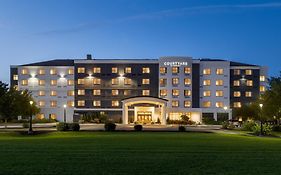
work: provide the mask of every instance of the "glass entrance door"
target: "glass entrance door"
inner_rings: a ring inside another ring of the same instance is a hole
[[[150,111],[138,111],[137,114],[137,121],[143,123],[150,123],[152,120],[152,112]]]

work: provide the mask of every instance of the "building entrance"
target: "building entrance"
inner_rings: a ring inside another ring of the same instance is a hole
[[[138,111],[137,114],[137,122],[146,123],[153,121],[152,120],[152,112],[150,111]]]

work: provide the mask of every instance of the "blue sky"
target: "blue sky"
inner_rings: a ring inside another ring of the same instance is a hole
[[[157,58],[161,56],[187,56],[209,58],[220,58],[248,63],[267,65],[270,69],[270,75],[277,75],[280,70],[281,61],[281,1],[229,0],[207,0],[203,1],[195,0],[105,0],[74,0],[0,0],[0,80],[9,82],[9,64],[20,64],[58,58],[81,58],[90,53],[97,58]]]

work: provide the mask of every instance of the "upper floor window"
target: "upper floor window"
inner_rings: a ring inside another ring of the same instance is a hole
[[[247,86],[253,86],[253,81],[251,80],[247,80],[246,83]]]
[[[45,80],[39,80],[38,83],[40,86],[44,86],[45,84]]]
[[[18,79],[18,75],[13,75],[13,80],[17,81]]]
[[[165,89],[161,89],[160,92],[160,96],[167,96],[167,90]]]
[[[85,95],[85,90],[83,89],[78,89],[77,95]]]
[[[132,73],[132,71],[131,67],[126,67],[124,72],[127,73]]]
[[[172,100],[172,107],[178,107],[179,105],[179,101],[177,100]]]
[[[265,76],[260,76],[260,81],[263,82],[265,81]]]
[[[224,70],[220,68],[218,69],[216,69],[216,74],[219,75],[223,75],[224,74]]]
[[[164,74],[167,73],[167,68],[165,67],[160,67],[160,74]]]
[[[99,100],[94,100],[93,102],[93,106],[97,107],[100,106],[101,106],[101,101]]]
[[[101,73],[101,68],[99,67],[94,67],[93,69],[93,73]]]
[[[50,96],[57,96],[57,91],[52,90],[51,92],[50,90]]]
[[[76,72],[81,73],[85,73],[85,68],[83,67],[78,67],[78,71]]]
[[[150,79],[142,79],[142,84],[146,85],[149,84],[150,84]]]
[[[234,69],[234,75],[240,75],[240,70],[238,69]]]
[[[53,107],[57,107],[57,101],[50,101],[50,106]]]
[[[114,85],[118,85],[119,84],[119,80],[116,78],[114,78],[111,80],[113,86]]]
[[[223,86],[223,82],[224,84],[223,80],[216,80],[216,86]]]
[[[118,73],[118,68],[116,67],[112,67],[112,73]]]
[[[74,96],[75,94],[74,90],[68,90],[67,93],[68,96]]]
[[[83,79],[78,79],[77,82],[78,85],[84,85],[85,84],[85,80]]]
[[[129,90],[124,90],[124,95],[127,96],[131,94],[131,91]]]
[[[224,94],[222,90],[216,90],[216,97],[222,97]]]
[[[172,69],[172,73],[175,74],[179,73],[179,67],[175,66],[173,66]]]
[[[67,80],[68,87],[69,86],[73,86],[74,84],[74,80]]]
[[[203,101],[203,107],[206,108],[211,107],[211,101]]]
[[[191,90],[184,90],[184,96],[187,97],[191,96]]]
[[[28,73],[28,69],[24,68],[21,70],[21,74],[23,75],[27,75]]]
[[[206,86],[210,86],[211,84],[211,80],[203,80],[203,85]]]
[[[38,96],[45,96],[45,91],[40,90],[39,92],[38,90]]]
[[[45,75],[45,69],[39,69],[38,72],[39,75]]]
[[[145,96],[149,96],[150,94],[150,90],[142,90],[142,95]]]
[[[178,85],[179,83],[179,78],[172,78],[172,85]]]
[[[241,96],[241,92],[239,91],[234,91],[233,94],[234,97],[240,97]]]
[[[186,74],[190,74],[191,72],[191,68],[189,67],[184,67],[184,73]]]
[[[114,96],[116,96],[120,93],[119,92],[118,90],[112,90],[112,93],[110,93]]]
[[[160,81],[159,85],[160,83],[160,86],[166,86],[167,84],[167,79],[163,78],[160,78],[159,82]]]
[[[241,106],[241,102],[234,102],[233,105],[234,108],[241,108],[242,104]]]
[[[68,74],[71,75],[75,74],[74,73],[74,69],[73,68],[69,68],[68,70]]]
[[[143,67],[142,69],[142,73],[150,73],[150,68],[148,67]]]
[[[260,86],[260,92],[265,92],[265,86]]]
[[[50,82],[51,86],[56,86],[57,84],[57,80],[51,80]]]
[[[172,89],[172,95],[175,96],[179,96],[179,90],[177,89]]]
[[[67,106],[70,107],[74,107],[74,101],[70,100],[68,101],[67,102]]]
[[[39,102],[38,100],[38,106],[40,107],[44,107],[45,105],[45,101],[44,100],[40,100]]]
[[[245,97],[252,97],[252,92],[250,91],[246,91],[245,93]]]
[[[211,73],[211,69],[209,68],[205,68],[207,69],[203,69],[203,74],[206,75],[210,75]]]
[[[203,91],[203,96],[206,97],[210,97],[211,95],[211,91],[209,90],[205,90],[207,91]]]
[[[119,105],[119,101],[115,100],[113,100],[112,103],[112,107],[118,107]]]
[[[78,100],[77,102],[77,106],[82,107],[80,106],[85,106],[85,100]]]
[[[246,75],[252,75],[252,70],[250,69],[246,69],[245,72]]]
[[[191,107],[191,101],[187,100],[189,101],[185,100],[187,101],[184,101],[184,107],[188,108]]]
[[[224,106],[223,102],[216,102],[216,107],[219,108],[223,108]]]
[[[233,82],[233,86],[240,86],[240,81],[238,80],[234,80]]]
[[[93,84],[96,85],[100,85],[101,83],[101,79],[99,78],[93,78]]]
[[[132,84],[132,80],[129,78],[125,78],[124,80],[124,84],[127,85],[131,85]]]
[[[99,89],[94,89],[93,91],[93,95],[98,96],[96,95],[101,95],[101,90]]]
[[[53,69],[50,69],[50,74],[52,75],[56,75],[57,74],[57,70],[55,68],[51,68]]]
[[[184,81],[185,86],[186,85],[190,85],[191,83],[191,79],[189,78],[185,78]]]

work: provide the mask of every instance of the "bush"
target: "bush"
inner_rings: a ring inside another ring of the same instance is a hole
[[[68,129],[72,131],[79,131],[80,130],[80,126],[79,123],[68,123],[70,124],[66,124],[68,125]]]
[[[185,132],[186,130],[185,126],[179,126],[178,129],[179,132]]]
[[[105,129],[105,131],[115,131],[116,127],[116,124],[111,122],[107,122],[109,123],[105,123],[104,127]]]
[[[142,125],[135,125],[134,128],[135,131],[142,131],[143,127]]]
[[[281,125],[274,125],[272,128],[273,131],[281,132]]]
[[[22,124],[23,128],[29,128],[29,123],[25,122],[23,123]]]
[[[215,121],[213,117],[203,117],[202,120],[203,123],[209,125],[207,124],[212,125],[218,125],[223,123],[220,121]]]
[[[272,131],[272,126],[268,124],[264,124],[263,127],[263,135],[270,135]],[[253,126],[252,130],[253,132],[253,134],[258,135],[260,134],[260,125],[256,124],[257,125]]]
[[[228,125],[228,129],[231,130],[235,129],[235,125],[231,123]]]
[[[58,121],[55,119],[51,119],[43,118],[41,119],[33,119],[32,122],[35,123],[54,123]]]
[[[257,123],[253,121],[246,121],[248,122],[244,122],[242,126],[242,130],[247,131],[253,131],[253,128],[256,124],[257,126]]]
[[[68,124],[63,122],[61,122],[56,125],[57,131],[67,131],[68,129]]]
[[[223,122],[222,123],[222,129],[228,129],[229,124],[230,123],[225,121]]]

